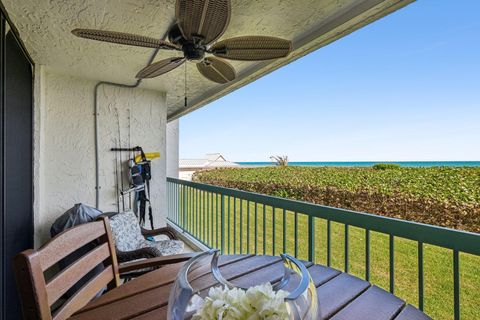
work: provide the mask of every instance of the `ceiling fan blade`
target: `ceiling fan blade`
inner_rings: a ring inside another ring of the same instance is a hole
[[[192,40],[197,36],[203,38],[203,44],[208,44],[219,38],[225,31],[230,20],[231,10],[230,0],[177,0],[176,5],[176,17],[178,25],[185,39]]]
[[[221,41],[214,44],[209,51],[215,55],[226,59],[248,61],[267,60],[285,57],[292,51],[292,45],[291,41],[279,38],[266,36],[242,36]]]
[[[235,69],[228,63],[220,59],[212,57],[208,57],[201,62],[197,63],[198,70],[203,76],[212,81],[222,84],[226,83],[235,79],[236,75]]]
[[[71,31],[75,36],[83,38],[112,43],[136,46],[140,47],[155,48],[164,49],[181,50],[177,45],[161,40],[149,37],[119,32],[98,30],[92,29],[75,29]]]
[[[168,72],[176,68],[184,63],[186,59],[182,57],[173,57],[175,58],[170,58],[159,61],[148,66],[139,71],[135,78],[141,79],[148,78],[153,78]]]

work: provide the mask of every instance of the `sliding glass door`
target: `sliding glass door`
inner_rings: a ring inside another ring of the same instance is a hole
[[[2,12],[1,21],[0,58],[0,140],[1,144],[0,153],[0,175],[1,253],[1,289],[2,319],[21,319],[21,313],[12,265],[12,258],[18,253],[33,246],[33,156],[32,152],[33,130],[32,86],[33,80],[33,67],[22,46]]]

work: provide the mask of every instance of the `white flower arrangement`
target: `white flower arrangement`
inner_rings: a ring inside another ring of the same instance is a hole
[[[226,287],[215,287],[210,289],[208,295],[203,301],[192,319],[195,320],[255,320],[259,319],[270,320],[285,320],[290,318],[284,298],[288,296],[288,292],[281,290],[275,292],[270,283],[267,283],[250,288],[246,291],[238,288],[229,289]]]

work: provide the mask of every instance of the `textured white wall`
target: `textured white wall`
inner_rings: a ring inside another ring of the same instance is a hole
[[[36,246],[48,239],[50,225],[63,212],[79,202],[94,206],[95,202],[93,92],[96,82],[42,70],[36,73],[35,110],[35,186],[36,194],[35,206]],[[101,86],[98,94],[99,118],[100,190],[100,209],[104,211],[116,210],[114,174],[114,153],[109,151],[118,135],[116,115],[117,109],[119,113],[123,147],[128,144],[128,110],[131,110],[131,146],[140,145],[147,151],[161,151],[161,158],[152,161],[152,205],[156,227],[165,224],[166,132],[166,113],[165,94],[156,91],[137,89],[116,88],[108,86]]]
[[[171,121],[167,125],[167,136],[166,140],[167,140],[166,153],[167,165],[166,163],[167,169],[167,177],[178,178],[179,176],[179,119]]]

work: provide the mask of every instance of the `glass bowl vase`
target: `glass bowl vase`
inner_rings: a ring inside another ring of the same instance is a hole
[[[217,287],[224,288],[224,290],[237,289],[247,291],[250,287],[242,287],[231,283],[223,276],[218,265],[218,261],[220,254],[219,250],[209,250],[198,255],[192,258],[182,266],[172,287],[169,298],[167,316],[168,320],[179,320],[190,319],[201,309],[206,297],[209,292],[208,288]],[[291,256],[286,254],[281,254],[284,270],[282,277],[279,281],[271,285],[271,289],[275,294],[281,291],[281,295],[287,311],[281,319],[296,320],[312,320],[317,319],[318,304],[315,286],[307,269],[302,262]],[[204,283],[193,280],[202,275],[208,274],[209,272],[213,275],[214,283],[206,288]],[[255,287],[262,285],[265,283],[257,283]]]

